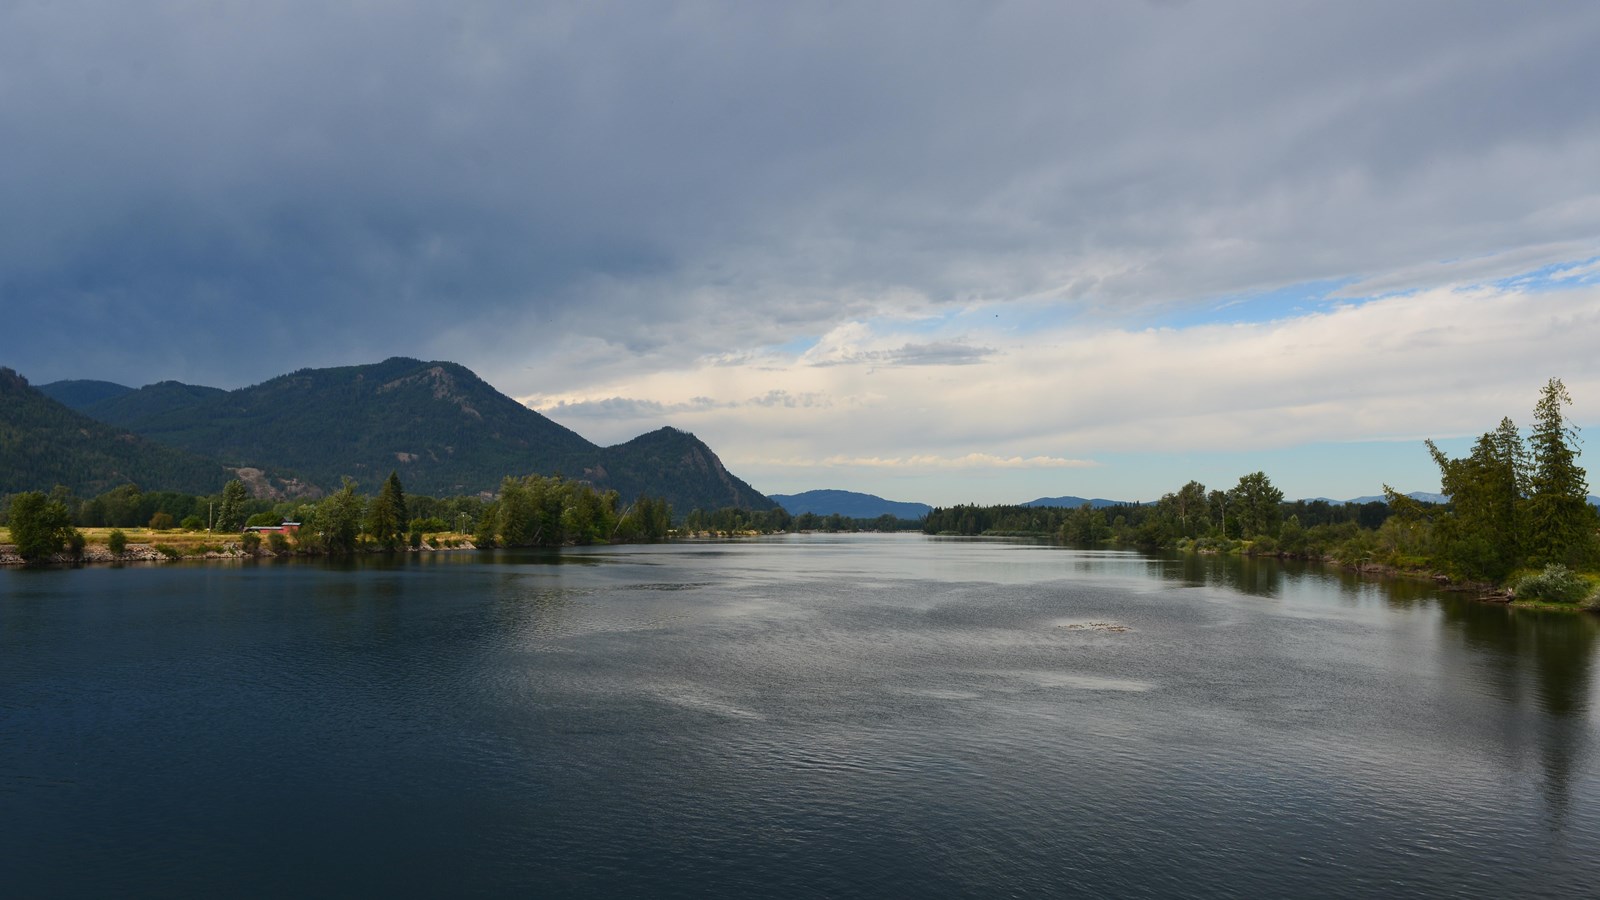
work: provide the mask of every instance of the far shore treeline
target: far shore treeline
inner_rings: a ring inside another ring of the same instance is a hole
[[[9,498],[0,520],[9,529],[19,557],[33,562],[64,552],[81,556],[86,541],[78,528],[110,528],[113,553],[123,553],[127,541],[118,528],[146,528],[155,533],[182,531],[237,536],[246,552],[333,554],[421,547],[426,535],[471,535],[476,546],[556,546],[615,541],[646,541],[664,538],[671,527],[671,509],[664,500],[643,496],[624,506],[616,491],[597,491],[592,485],[555,476],[507,477],[495,498],[407,496],[397,474],[392,472],[374,496],[364,496],[355,482],[347,480],[339,490],[319,500],[268,500],[251,498],[243,481],[233,480],[217,495],[145,492],[130,483],[83,501],[60,486],[50,492],[25,492]],[[297,524],[293,532],[268,534],[269,542],[264,552],[254,528],[278,526],[288,521]]]
[[[1588,502],[1585,470],[1577,465],[1579,436],[1563,412],[1572,401],[1561,380],[1551,379],[1541,392],[1527,441],[1509,417],[1477,440],[1468,456],[1451,460],[1430,441],[1425,444],[1439,470],[1447,504],[1424,503],[1384,487],[1386,502],[1332,504],[1322,500],[1286,502],[1265,472],[1246,474],[1229,490],[1210,490],[1195,480],[1151,503],[1069,509],[1016,506],[960,506],[934,509],[923,524],[925,533],[960,535],[1047,535],[1075,544],[1115,543],[1143,547],[1331,560],[1354,566],[1376,566],[1440,574],[1459,581],[1513,586],[1518,596],[1570,602],[1593,596],[1600,576],[1600,515]]]

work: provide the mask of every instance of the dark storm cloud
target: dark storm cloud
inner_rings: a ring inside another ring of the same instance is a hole
[[[231,386],[308,365],[449,354],[521,390],[556,390],[593,372],[639,369],[792,340],[909,300],[930,306],[1033,294],[1117,309],[1319,278],[1378,275],[1449,260],[1594,239],[1600,232],[1600,119],[1592,86],[1600,80],[1600,6],[1442,2],[1053,4],[0,3],[0,300],[6,320],[0,359],[36,379],[103,376],[137,384],[167,376]]]

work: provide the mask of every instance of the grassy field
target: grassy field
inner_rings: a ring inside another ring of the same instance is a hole
[[[166,544],[180,549],[202,545],[216,545],[239,542],[239,535],[232,533],[209,534],[203,531],[191,532],[175,529],[156,531],[146,528],[129,528],[121,528],[129,544]],[[78,529],[91,546],[103,546],[107,545],[112,528],[90,527]],[[11,544],[9,529],[0,528],[0,544]]]

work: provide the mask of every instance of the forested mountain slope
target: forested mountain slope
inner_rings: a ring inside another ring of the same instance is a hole
[[[458,494],[493,489],[503,475],[570,470],[594,445],[492,388],[468,370],[455,364],[393,358],[377,364],[320,369],[303,369],[256,385],[124,420],[127,426],[152,440],[219,458],[229,464],[285,470],[329,490],[348,475],[370,490],[391,470],[397,470],[410,491],[431,494]]]
[[[602,488],[617,490],[626,500],[643,493],[665,497],[680,517],[696,507],[707,511],[730,507],[758,510],[774,508],[776,504],[726,469],[713,451],[692,434],[666,426],[622,444],[598,450],[598,466],[586,467],[579,475]]]
[[[493,491],[505,475],[556,474],[587,480],[604,489],[616,489],[628,503],[642,492],[667,499],[680,515],[695,507],[765,509],[774,504],[728,471],[706,445],[688,433],[666,428],[610,448],[600,447],[493,388],[462,365],[397,357],[377,364],[321,369],[305,369],[229,393],[167,381],[97,403],[88,409],[157,442],[218,459],[228,465],[267,469],[331,490],[349,476],[370,492],[392,470],[397,471],[408,492],[448,496]]]
[[[0,368],[0,494],[49,489],[62,484],[82,496],[92,496],[123,483],[136,482],[144,489],[204,493],[218,490],[230,476],[217,462],[154,443],[123,429],[101,423],[73,410],[29,385],[25,378],[7,368]]]

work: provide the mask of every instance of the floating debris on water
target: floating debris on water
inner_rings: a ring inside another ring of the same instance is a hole
[[[1098,631],[1114,633],[1122,633],[1131,631],[1130,627],[1116,623],[1098,622],[1089,622],[1087,623],[1074,623],[1059,625],[1058,627],[1068,630],[1079,631]]]

